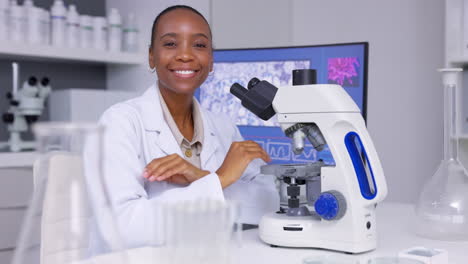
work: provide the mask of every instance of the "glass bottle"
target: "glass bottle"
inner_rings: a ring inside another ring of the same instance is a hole
[[[457,117],[457,88],[462,69],[442,69],[444,96],[444,157],[435,173],[427,182],[424,186],[416,206],[416,233],[422,236],[434,239],[455,241],[458,240],[468,240],[468,175],[466,169],[460,162],[458,158]]]

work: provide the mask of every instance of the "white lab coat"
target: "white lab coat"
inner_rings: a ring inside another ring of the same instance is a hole
[[[204,143],[201,154],[201,168],[212,173],[186,186],[182,186],[164,182],[150,182],[142,176],[144,167],[154,159],[176,153],[182,156],[181,150],[163,116],[156,85],[153,85],[140,97],[116,104],[108,109],[100,119],[100,123],[106,127],[104,146],[104,167],[106,183],[112,201],[116,209],[117,221],[122,235],[128,247],[146,246],[155,234],[149,231],[154,224],[157,205],[161,201],[167,201],[188,200],[205,197],[220,199],[237,200],[241,205],[241,219],[243,223],[257,224],[263,214],[276,210],[279,205],[279,196],[275,186],[273,177],[259,174],[260,166],[264,164],[260,159],[253,160],[240,179],[223,191],[218,176],[215,172],[221,165],[232,142],[243,140],[236,126],[230,122],[227,117],[214,114],[201,109],[204,129]]]

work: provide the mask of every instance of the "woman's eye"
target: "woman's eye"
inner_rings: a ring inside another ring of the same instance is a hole
[[[163,44],[163,46],[168,47],[174,47],[175,46],[175,42],[167,42]]]
[[[205,48],[208,46],[206,44],[202,43],[199,43],[195,44],[195,47],[200,48]]]

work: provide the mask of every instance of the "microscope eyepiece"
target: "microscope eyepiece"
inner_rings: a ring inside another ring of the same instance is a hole
[[[36,85],[38,81],[36,77],[32,76],[28,79],[28,83],[30,86],[34,86]]]
[[[48,86],[50,82],[50,79],[47,77],[43,77],[41,81],[41,85],[44,86]]]
[[[254,77],[255,78],[252,78],[249,82],[247,87],[249,90],[258,84],[260,81],[259,79]]]
[[[293,86],[302,85],[308,85],[317,84],[317,75],[316,70],[310,69],[296,69],[295,71],[294,69],[292,73],[293,77]]]
[[[245,95],[248,91],[247,89],[238,83],[234,83],[231,87],[230,89],[230,93],[231,93],[242,101],[243,100]]]
[[[248,89],[237,83],[235,83],[231,86],[230,91],[231,93],[241,100],[242,105],[263,120],[268,120],[276,114],[276,113],[272,106],[272,103],[278,89],[278,88],[266,81],[261,81],[257,78],[254,78],[249,81],[248,85]]]

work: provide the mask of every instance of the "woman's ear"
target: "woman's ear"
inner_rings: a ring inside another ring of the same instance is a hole
[[[151,46],[149,48],[149,53],[148,60],[150,68],[153,69],[155,68],[154,57],[154,55],[152,51]]]

